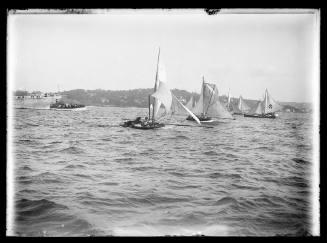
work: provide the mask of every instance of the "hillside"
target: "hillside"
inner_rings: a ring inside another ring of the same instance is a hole
[[[148,97],[153,91],[152,87],[147,89],[120,90],[116,91],[98,89],[94,90],[90,90],[78,89],[67,91],[59,92],[63,96],[62,100],[63,102],[70,103],[83,104],[87,106],[106,106],[129,107],[141,107],[146,108],[148,105]],[[310,105],[305,103],[284,102],[280,104],[283,105],[283,111],[288,112],[307,112],[311,110]],[[174,89],[173,88],[172,92],[175,96],[185,104],[187,103],[191,96],[193,96],[195,100],[199,100],[199,94],[192,92],[192,93],[184,90]],[[253,100],[245,99],[246,103],[251,107],[255,106],[258,100]],[[28,92],[19,90],[14,92],[14,95],[27,95]],[[223,95],[219,97],[223,103],[227,103],[227,95]],[[238,98],[231,98],[231,102],[236,105],[238,101]]]

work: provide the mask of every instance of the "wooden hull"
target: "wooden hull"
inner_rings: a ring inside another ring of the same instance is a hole
[[[151,124],[144,126],[140,124],[134,124],[129,127],[131,128],[143,130],[147,130],[161,128],[165,126],[164,124],[160,123],[156,123],[152,125],[153,124]]]
[[[79,108],[50,108],[50,110],[65,111],[79,111],[86,110],[86,107],[81,107]]]
[[[199,117],[197,118],[201,121],[199,122],[208,122],[213,121],[212,118],[208,117]],[[189,116],[185,119],[191,121],[195,121],[193,117],[191,116]]]
[[[260,118],[266,118],[275,119],[277,116],[274,114],[265,114],[261,115],[257,114],[259,115],[254,115],[244,114],[244,117]]]
[[[150,123],[146,125],[144,125],[140,122],[130,121],[128,121],[121,124],[119,125],[123,127],[135,128],[133,129],[147,130],[160,128],[165,126],[165,124],[161,123],[153,123],[155,124]]]

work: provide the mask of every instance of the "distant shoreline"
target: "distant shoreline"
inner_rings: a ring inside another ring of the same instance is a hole
[[[62,97],[62,102],[81,104],[87,106],[110,107],[127,107],[144,108],[148,108],[148,100],[149,94],[153,93],[153,88],[146,89],[118,90],[119,91],[97,89],[93,90],[76,89],[67,91],[58,92]],[[301,102],[279,102],[285,109],[288,109],[292,112],[307,112],[311,110],[313,106],[311,103]],[[194,92],[189,92],[185,90],[173,89],[171,92],[185,104],[193,96],[194,100],[198,100],[200,95]],[[14,95],[27,95],[38,91],[29,92],[25,91],[18,90],[14,92]],[[244,99],[247,104],[251,107],[255,106],[258,100]],[[220,98],[222,103],[227,103],[227,96],[223,94]],[[236,105],[239,97],[231,97],[231,103]]]

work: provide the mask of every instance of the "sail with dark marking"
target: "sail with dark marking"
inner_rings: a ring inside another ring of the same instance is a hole
[[[277,103],[270,95],[266,89],[264,98],[263,103],[263,112],[264,114],[271,113],[278,111],[282,109],[282,106]]]

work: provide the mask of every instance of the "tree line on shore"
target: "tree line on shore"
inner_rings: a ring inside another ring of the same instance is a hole
[[[77,89],[66,91],[59,92],[62,97],[62,102],[81,104],[88,106],[107,106],[130,107],[140,107],[144,108],[148,107],[148,97],[153,91],[152,87],[147,89],[119,90],[104,90],[100,89],[92,90]],[[185,104],[193,96],[194,100],[199,100],[199,94],[194,92],[189,92],[185,90],[173,89],[172,92],[175,96]],[[302,105],[297,107],[286,103],[282,103],[283,107],[283,110],[293,112],[303,112],[309,108]],[[14,95],[19,96],[25,96],[30,94],[40,92],[38,91],[28,92],[26,91],[18,90],[14,92]],[[252,107],[256,105],[257,100],[244,99],[248,105]],[[222,103],[227,103],[227,95],[223,95],[219,97]],[[237,106],[238,98],[231,98],[231,103]]]

